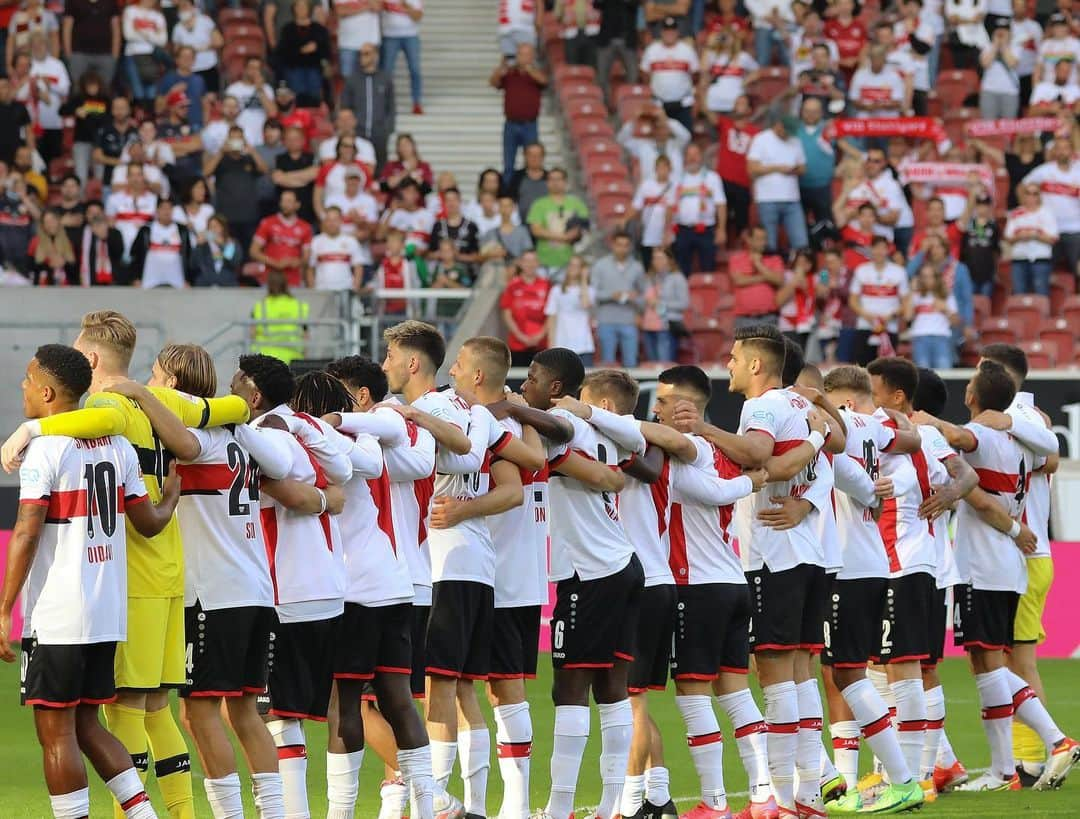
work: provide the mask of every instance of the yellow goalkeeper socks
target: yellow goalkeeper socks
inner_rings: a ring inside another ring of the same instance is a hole
[[[145,724],[146,715],[144,709],[113,703],[106,704],[103,708],[108,730],[120,741],[131,756],[135,768],[144,785],[147,777],[148,767],[148,745]],[[125,819],[125,812],[114,799],[114,819]]]
[[[1037,733],[1031,728],[1015,719],[1012,725],[1012,738],[1014,757],[1017,762],[1043,763],[1046,759],[1046,747]]]
[[[145,718],[145,732],[155,763],[155,775],[171,819],[195,819],[188,746],[168,706],[157,711],[147,712]]]

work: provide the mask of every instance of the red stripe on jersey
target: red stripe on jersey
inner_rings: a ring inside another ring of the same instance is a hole
[[[386,534],[396,556],[396,544],[392,516],[392,502],[390,490],[390,482],[385,465],[378,479],[371,479],[367,480],[373,503],[377,510],[377,520],[379,528]]]
[[[182,480],[182,487],[184,491],[199,490],[197,491],[229,490],[236,477],[236,472],[226,464],[195,464],[183,465],[177,464],[177,471]]]
[[[921,449],[916,452],[911,454],[910,457],[917,476],[917,480],[920,488],[921,497],[924,502],[931,496],[933,490],[930,478],[928,464],[925,453]],[[927,526],[932,537],[934,534],[933,523],[927,520]]]
[[[418,536],[417,545],[421,545],[427,541],[428,535],[426,521],[431,500],[434,493],[434,473],[426,479],[414,481],[414,494],[419,510]]]
[[[47,520],[69,520],[75,518],[83,518],[87,516],[87,492],[84,488],[75,490],[61,490],[52,492],[48,500]],[[118,514],[123,514],[125,507],[125,498],[122,487],[117,487],[116,509]],[[95,496],[93,512],[97,512]]]
[[[672,503],[670,513],[670,520],[668,529],[670,542],[669,565],[677,585],[689,585],[687,548],[681,503]]]
[[[867,297],[873,297],[884,298],[895,297],[899,295],[899,289],[898,285],[868,284],[862,286],[861,295]]]
[[[984,468],[976,468],[975,471],[979,479],[979,487],[985,491],[999,493],[1017,493],[1019,476],[1015,473],[1005,473]]]
[[[268,561],[270,577],[272,582],[275,605],[280,602],[279,597],[278,584],[276,576],[276,553],[278,538],[278,529],[275,510],[272,506],[260,509],[260,514],[264,536],[264,540]]]
[[[662,538],[667,528],[666,516],[669,499],[669,491],[670,465],[669,458],[665,455],[661,472],[657,480],[649,486],[657,515],[658,525],[658,535]]]
[[[878,526],[885,548],[889,563],[890,572],[898,572],[902,568],[897,552],[896,545],[898,540],[897,521],[897,502],[895,498],[889,498],[884,500],[880,517],[878,521]]]
[[[307,455],[315,473],[314,487],[323,491],[329,484],[324,469],[309,449],[297,438]],[[330,512],[325,512],[319,516],[319,522],[323,531],[328,551],[333,552],[333,542],[330,516]],[[317,429],[321,429],[310,416],[302,413],[296,413],[296,416],[304,420]]]
[[[786,441],[775,441],[774,444],[772,454],[776,456],[782,455],[792,450],[806,442],[805,440],[788,440]]]

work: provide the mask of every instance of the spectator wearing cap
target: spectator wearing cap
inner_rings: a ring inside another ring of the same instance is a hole
[[[672,16],[663,19],[660,39],[652,42],[643,53],[640,67],[644,78],[649,83],[652,95],[662,106],[668,116],[678,121],[690,132],[693,127],[692,111],[696,78],[700,68],[697,53],[688,43],[679,39],[678,23]]]
[[[1059,240],[1054,247],[1054,256],[1070,273],[1077,274],[1080,257],[1080,159],[1075,156],[1070,142],[1065,136],[1058,136],[1048,147],[1048,161],[1025,176],[1024,183],[1035,183],[1039,188],[1043,201],[1056,218]],[[1025,202],[1021,198],[1021,207]]]
[[[645,271],[640,261],[634,257],[631,237],[626,232],[618,232],[611,238],[611,252],[596,261],[590,271],[590,283],[595,293],[595,314],[602,362],[610,363],[619,360],[625,368],[637,367],[640,338],[637,323],[643,305],[643,298],[646,288]]]
[[[678,264],[684,275],[690,276],[696,262],[700,271],[711,271],[715,266],[717,245],[724,245],[726,241],[727,203],[719,175],[704,166],[701,147],[692,142],[686,149],[683,173],[676,183],[673,221],[675,233],[673,250]]]
[[[291,127],[285,131],[284,139],[285,151],[277,157],[275,168],[271,177],[278,190],[278,196],[286,190],[292,191],[296,195],[300,218],[310,222],[315,221],[314,200],[314,183],[319,171],[313,155],[305,149],[306,138],[301,128]]]
[[[207,92],[216,97],[221,88],[218,53],[224,45],[224,40],[211,17],[201,11],[193,0],[178,0],[178,21],[174,26],[172,32],[172,41],[175,47],[190,47],[194,52],[192,66],[192,70],[203,79]],[[195,98],[192,92],[189,88],[187,92]]]
[[[333,160],[322,163],[315,180],[314,197],[314,207],[317,218],[321,221],[328,198],[344,192],[346,172],[350,170],[357,170],[365,175],[365,184],[371,181],[371,167],[358,159],[355,143],[350,140],[343,140],[338,143],[336,156]]]
[[[655,106],[647,106],[641,110],[636,118],[623,124],[617,135],[617,142],[638,161],[638,172],[644,179],[652,174],[657,157],[666,156],[671,164],[672,178],[677,179],[683,172],[682,160],[683,154],[691,139],[691,132],[680,121],[668,117],[664,110]]]
[[[563,41],[566,63],[573,65],[587,65],[595,68],[597,52],[596,38],[600,30],[601,20],[600,13],[592,0],[555,0],[552,15],[558,24],[560,36]]]
[[[1020,109],[1020,81],[1016,71],[1019,59],[1011,41],[1011,28],[1007,19],[1002,18],[996,21],[989,44],[981,53],[979,58],[982,74],[979,98],[980,116],[985,119],[1015,119]]]
[[[410,91],[413,105],[412,112],[418,115],[423,113],[422,102],[421,44],[419,34],[419,24],[423,16],[423,0],[396,0],[396,2],[383,2],[381,15],[382,37],[380,64],[381,69],[389,75],[393,76],[399,52],[404,52],[410,78]]]
[[[553,168],[548,174],[548,194],[535,201],[530,207],[526,221],[536,241],[537,256],[548,278],[557,277],[572,256],[574,244],[581,239],[588,225],[589,211],[584,202],[575,195],[567,193],[567,174],[563,168]]]
[[[742,234],[749,223],[751,200],[751,182],[748,169],[747,154],[753,139],[762,129],[752,121],[752,106],[748,96],[742,95],[735,100],[735,104],[730,116],[717,116],[715,123],[717,128],[719,148],[716,161],[716,169],[722,181],[728,205],[727,214],[733,225],[737,236]]]
[[[694,37],[695,31],[691,17],[694,0],[644,0],[643,7],[646,30],[652,40],[659,39],[664,26],[668,20],[673,20],[681,40]]]
[[[242,247],[248,247],[256,229],[258,210],[252,205],[259,200],[258,185],[260,177],[269,171],[258,151],[245,141],[243,129],[238,125],[232,125],[219,150],[207,153],[204,159],[203,173],[206,179],[212,182],[216,211],[226,218],[233,234]]]
[[[205,99],[209,89],[203,76],[194,71],[196,52],[191,46],[181,46],[176,51],[174,68],[166,74],[158,84],[158,109],[167,107],[169,96],[178,92],[185,94],[189,101],[197,101],[195,105],[190,105],[188,111],[188,121],[195,129],[201,129],[204,121],[203,104],[208,104]]]
[[[259,224],[251,243],[249,256],[252,260],[263,264],[266,269],[280,271],[284,274],[290,286],[301,287],[303,270],[308,258],[313,234],[310,224],[299,216],[300,203],[294,191],[286,188],[280,195],[278,212],[263,219]]]
[[[202,175],[202,144],[197,127],[193,126],[189,119],[189,113],[194,104],[183,90],[178,89],[169,93],[166,99],[165,116],[157,122],[157,132],[160,139],[170,147],[175,158],[175,171],[172,176],[173,182],[182,183]]]
[[[244,128],[246,142],[257,147],[263,140],[263,127],[268,117],[273,118],[277,117],[278,113],[273,89],[266,80],[263,73],[264,64],[261,58],[253,55],[245,59],[242,77],[225,88],[225,95],[236,97],[240,107],[239,124]]]
[[[295,93],[300,107],[316,107],[323,101],[323,68],[328,65],[331,55],[330,35],[325,26],[315,21],[312,17],[310,0],[293,0],[293,19],[282,27],[275,53],[277,58],[280,73],[285,82]]]
[[[30,75],[34,88],[33,96],[36,110],[36,124],[39,130],[36,149],[46,165],[63,152],[63,121],[60,110],[71,89],[71,79],[63,62],[49,52],[46,35],[42,32],[34,32],[30,38],[30,50],[31,56]]]
[[[138,0],[138,2],[124,8],[122,19],[125,76],[136,104],[149,113],[153,111],[157,82],[162,68],[169,62],[164,50],[168,42],[168,29],[164,15],[156,7],[156,0]]]
[[[137,125],[131,115],[131,106],[127,97],[117,96],[112,99],[110,106],[110,120],[97,132],[92,157],[93,162],[104,168],[103,182],[106,188],[110,187],[113,170],[120,164],[122,154],[127,144],[137,139]],[[0,100],[5,83],[0,80]]]
[[[539,275],[539,263],[536,252],[530,250],[523,253],[516,261],[514,274],[507,284],[500,298],[499,305],[502,317],[508,331],[507,343],[511,353],[512,367],[528,367],[534,354],[547,346],[547,318],[545,310],[551,285],[549,281]]]
[[[1072,59],[1064,58],[1055,63],[1052,79],[1038,84],[1031,93],[1030,103],[1032,114],[1055,116],[1060,115],[1066,116],[1071,112],[1076,110],[1077,103],[1080,99],[1080,87],[1075,78]]]
[[[774,51],[777,56],[779,65],[790,66],[790,55],[788,49],[789,29],[794,28],[795,19],[791,3],[784,0],[746,0],[745,5],[753,20],[754,46],[757,62],[762,66],[772,65]]]
[[[754,137],[747,155],[749,175],[753,181],[753,193],[761,222],[766,229],[770,250],[779,249],[779,227],[783,225],[789,248],[798,249],[808,246],[806,219],[801,203],[799,180],[806,169],[806,157],[800,141],[790,136],[781,117],[773,115],[771,125]]]
[[[548,172],[544,165],[545,149],[541,143],[537,142],[524,147],[524,167],[516,170],[506,183],[506,188],[517,203],[521,220],[526,221],[530,209],[533,203],[548,194]]]
[[[1057,62],[1071,57],[1073,69],[1072,80],[1077,81],[1076,67],[1080,60],[1080,39],[1072,35],[1068,16],[1059,12],[1051,15],[1047,21],[1045,35],[1039,47],[1038,57],[1033,74],[1033,84],[1037,84],[1052,76]]]
[[[342,231],[355,236],[360,245],[364,266],[371,266],[372,260],[369,242],[376,228],[381,211],[380,205],[372,195],[363,189],[366,177],[360,169],[354,167],[346,168],[344,190],[340,193],[327,196],[326,207],[336,207],[341,211],[343,218]]]
[[[360,60],[362,49],[367,46],[374,51],[376,69],[378,62],[378,50],[381,39],[380,14],[383,4],[382,0],[334,0],[332,5],[337,22],[338,70],[347,81],[354,73]]]
[[[355,134],[370,143],[373,149],[376,170],[380,170],[387,164],[387,150],[389,136],[396,128],[396,108],[392,76],[380,69],[378,63],[378,45],[373,42],[366,42],[359,47],[359,67],[345,75],[345,81],[339,102],[339,118],[344,111],[350,111],[356,123]]]
[[[612,108],[610,75],[616,59],[623,65],[626,83],[634,84],[638,83],[638,63],[637,46],[638,42],[637,19],[639,0],[599,0],[601,19],[600,29],[597,38],[597,69],[598,79],[604,93],[606,104]]]
[[[504,56],[488,80],[491,86],[502,91],[504,96],[503,157],[503,177],[508,179],[514,174],[518,150],[538,141],[537,121],[540,111],[542,94],[548,83],[547,75],[537,66],[535,47],[528,43],[520,43],[514,59]]]
[[[107,83],[111,83],[122,44],[119,10],[116,0],[65,0],[63,17],[61,22],[62,36],[62,52],[73,78],[80,78],[90,71],[94,71]]]

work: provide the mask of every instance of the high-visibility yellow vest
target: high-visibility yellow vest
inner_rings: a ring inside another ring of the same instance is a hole
[[[254,336],[253,351],[278,358],[288,364],[304,355],[304,323],[309,314],[309,305],[291,295],[269,295],[254,305],[251,316],[255,320],[279,321],[284,323],[255,327]]]

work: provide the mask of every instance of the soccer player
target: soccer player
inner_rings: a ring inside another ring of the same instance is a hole
[[[713,692],[733,723],[737,743],[751,782],[751,803],[744,812],[750,817],[777,811],[768,786],[768,771],[753,741],[764,721],[748,688],[750,596],[731,530],[735,502],[764,486],[767,475],[765,468],[744,471],[702,437],[680,433],[672,426],[675,407],[681,401],[691,402],[702,416],[712,394],[707,375],[699,367],[679,366],[660,372],[653,412],[660,423],[641,423],[646,440],[668,452],[669,487],[667,536],[670,543],[669,563],[677,591],[678,612],[673,643],[672,672],[676,685],[676,702],[686,725],[688,742],[701,787],[701,802],[684,816],[693,819],[731,817],[723,781],[722,736],[709,694]]]
[[[834,681],[850,711],[845,714],[833,714],[840,739],[854,740],[854,754],[845,754],[847,747],[837,752],[838,766],[851,786],[857,772],[857,739],[860,731],[885,767],[890,785],[869,808],[873,812],[888,813],[915,808],[925,800],[917,776],[919,768],[913,766],[889,717],[888,707],[866,676],[867,660],[878,656],[883,643],[878,621],[886,622],[889,615],[889,578],[899,561],[894,544],[885,536],[897,515],[897,500],[919,490],[916,470],[910,459],[897,458],[888,474],[882,478],[881,455],[921,452],[921,436],[904,418],[889,428],[875,414],[870,377],[865,370],[851,365],[834,369],[825,378],[825,391],[836,404],[846,408],[847,452],[833,461],[838,478],[853,458],[873,480],[886,482],[877,514],[872,507],[879,505],[874,495],[859,497],[838,479],[843,491],[836,493],[837,530],[843,547],[843,567],[833,584],[828,651]],[[848,793],[830,807],[831,813],[865,811],[862,794],[852,786]],[[923,748],[912,749],[916,766]],[[884,530],[880,525],[879,517],[887,522]],[[921,692],[922,680],[916,677]]]
[[[552,626],[553,699],[555,704],[554,746],[551,761],[551,791],[543,815],[561,819],[571,816],[576,785],[589,730],[588,699],[590,688],[600,710],[602,796],[597,815],[610,819],[616,814],[629,758],[633,716],[627,697],[627,679],[633,648],[639,597],[644,573],[620,523],[617,499],[625,478],[615,468],[632,453],[643,454],[646,445],[634,423],[594,406],[578,410],[591,416],[588,423],[555,403],[581,390],[585,375],[580,358],[567,348],[550,348],[535,355],[521,391],[529,406],[507,405],[507,412],[520,422],[532,425],[547,441],[550,475],[549,483],[551,547],[549,578],[557,583]],[[612,469],[584,470],[578,453]],[[583,403],[590,403],[587,388],[582,390]]]
[[[267,552],[270,557],[276,619],[271,631],[268,687],[258,698],[259,710],[276,745],[287,815],[308,815],[306,779],[307,752],[302,720],[326,721],[346,585],[341,535],[324,498],[315,514],[294,514],[285,503],[263,492],[259,500]],[[286,363],[262,354],[241,356],[229,389],[247,402],[255,426],[289,430],[290,463],[286,477],[315,487],[321,495],[331,481],[340,485],[353,473],[348,455],[326,439],[321,429],[294,414],[289,405],[296,385]]]
[[[826,601],[825,553],[819,535],[821,511],[830,504],[829,487],[816,488],[818,457],[787,479],[770,481],[763,491],[737,503],[742,560],[753,595],[750,638],[765,699],[768,726],[767,749],[772,785],[781,815],[796,815],[798,801],[804,813],[822,810],[820,791],[821,730],[799,732],[800,723],[821,725],[822,709],[816,683],[810,675],[810,653],[823,644],[823,625]],[[827,435],[808,431],[808,417],[814,405],[800,394],[782,388],[785,351],[781,334],[769,325],[738,329],[729,362],[730,390],[746,396],[737,436],[704,423],[695,408],[677,409],[674,420],[678,429],[702,435],[742,467],[763,467],[772,455],[781,455],[811,439],[815,450],[844,451],[843,425],[836,424]],[[774,506],[801,508],[792,526],[769,526]],[[802,776],[797,800],[794,785],[797,747],[801,771],[815,773]]]
[[[425,520],[435,462],[435,441],[429,432],[407,421],[390,407],[377,406],[387,397],[387,377],[378,364],[363,356],[348,356],[331,363],[327,371],[344,382],[352,397],[351,411],[326,415],[326,421],[348,434],[376,434],[383,451],[387,489],[372,496],[380,518],[379,529],[388,532],[393,561],[376,549],[362,549],[355,557],[367,566],[370,586],[365,605],[371,608],[396,607],[409,598],[407,632],[396,639],[393,623],[385,623],[385,651],[376,655],[371,693],[365,693],[362,708],[365,739],[388,765],[388,777],[381,790],[383,804],[379,817],[399,817],[411,792],[416,819],[434,819],[431,753],[426,729],[411,701],[414,681],[419,677],[419,694],[423,693],[423,644],[429,606],[416,603],[422,593],[430,603],[430,567],[426,567],[426,587],[412,574],[412,563],[422,564],[421,544],[426,538]],[[392,657],[395,650],[407,642],[409,651],[405,663]]]
[[[432,527],[443,528],[467,517],[485,517],[495,546],[495,582],[492,650],[488,692],[496,723],[497,756],[504,787],[503,803],[498,816],[529,816],[529,776],[533,732],[525,681],[535,677],[538,659],[541,606],[547,603],[547,459],[539,470],[526,470],[499,459],[490,466],[494,488],[483,497],[471,499],[437,499],[432,511]],[[512,358],[504,340],[484,336],[465,341],[450,371],[459,395],[466,391],[482,403],[493,406],[507,398],[505,380]],[[499,418],[500,426],[540,453],[541,442],[536,430],[509,417]]]
[[[1035,542],[1025,540],[1019,549],[1010,541],[1020,534],[1028,481],[1035,455],[1009,433],[984,426],[978,421],[983,411],[1006,412],[1015,398],[1016,384],[1003,365],[984,359],[966,389],[965,400],[973,421],[961,427],[916,412],[914,420],[935,425],[951,445],[960,450],[979,476],[979,488],[966,497],[959,511],[956,558],[965,585],[959,587],[954,615],[956,644],[963,645],[969,653],[983,711],[982,716],[991,751],[991,769],[961,789],[974,791],[1017,790],[1020,786],[1011,744],[1011,720],[1014,716],[1033,729],[1046,745],[1050,757],[1035,787],[1052,788],[1060,784],[1080,758],[1080,745],[1061,732],[1027,682],[1007,668],[1003,657],[1013,638],[1016,608],[1027,582],[1025,554],[1034,550]],[[984,508],[1004,509],[1015,522],[1007,534],[985,520]]]
[[[140,819],[156,816],[128,752],[100,723],[97,706],[115,700],[114,653],[127,634],[127,520],[146,537],[152,537],[170,523],[179,495],[179,483],[172,475],[162,488],[158,505],[149,503],[135,451],[122,437],[102,437],[88,441],[55,435],[34,440],[26,450],[20,471],[20,509],[9,548],[0,605],[0,659],[10,663],[17,659],[9,644],[13,605],[24,585],[28,586],[24,600],[22,702],[33,707],[36,730],[44,752],[44,772],[54,817],[84,817],[90,815],[90,795],[82,755],[86,755],[117,801],[123,816]],[[39,420],[76,409],[82,396],[91,386],[93,374],[89,361],[78,350],[60,345],[41,346],[28,366],[22,385],[24,415]]]
[[[184,584],[183,550],[178,522],[174,520],[152,539],[129,529],[128,572],[128,639],[116,646],[116,702],[104,706],[107,725],[132,755],[137,770],[145,778],[153,755],[155,774],[170,815],[176,819],[194,819],[189,750],[169,708],[168,690],[185,683]],[[106,434],[121,434],[134,445],[151,500],[157,499],[172,456],[157,438],[146,416],[133,401],[108,391],[111,380],[126,380],[136,341],[136,329],[128,319],[116,311],[104,310],[85,314],[74,346],[89,359],[94,375],[84,409],[23,424],[5,445],[5,466],[33,435],[66,435],[91,439]],[[157,397],[189,427],[203,428],[247,421],[248,408],[236,397],[194,398],[172,390],[155,390]]]
[[[1025,521],[1037,538],[1036,550],[1025,555],[1028,574],[1028,585],[1018,604],[1013,649],[1006,657],[1009,670],[1027,681],[1045,704],[1045,693],[1037,665],[1037,647],[1046,638],[1042,617],[1053,576],[1053,567],[1048,531],[1051,475],[1056,472],[1059,462],[1058,442],[1056,435],[1046,444],[1023,435],[1023,424],[1014,424],[1014,418],[1019,415],[1031,425],[1035,420],[1033,413],[1049,427],[1049,418],[1034,405],[1032,393],[1020,391],[1028,371],[1027,356],[1021,348],[1006,344],[990,344],[982,348],[980,357],[1003,365],[1018,388],[1015,397],[1000,425],[1012,432],[1040,458],[1029,482],[1025,514]],[[1025,786],[1035,785],[1045,766],[1046,750],[1038,736],[1024,724],[1013,720],[1013,747],[1021,782]]]

